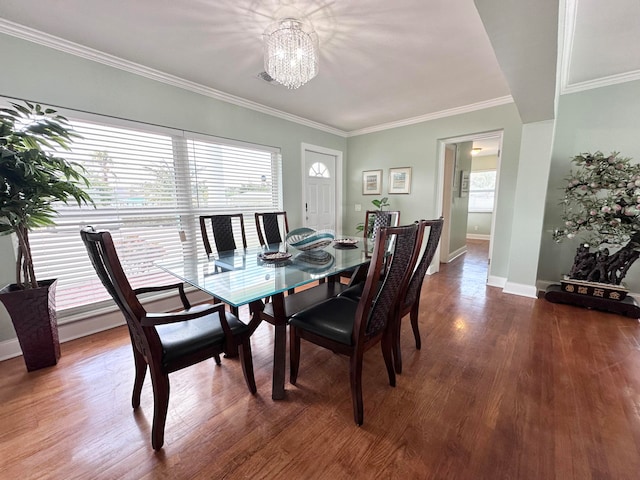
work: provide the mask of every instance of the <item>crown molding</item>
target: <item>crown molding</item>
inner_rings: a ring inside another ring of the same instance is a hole
[[[573,83],[569,81],[576,22],[577,21],[578,5],[577,0],[563,0],[564,4],[564,26],[562,52],[561,58],[562,62],[560,70],[560,93],[561,95],[574,93],[623,83],[640,80],[640,70],[636,70],[608,76],[586,81]]]
[[[222,101],[313,128],[343,137],[347,137],[347,132],[339,129],[282,111],[193,82],[132,62],[120,58],[31,28],[0,18],[0,32],[9,35],[83,58],[147,78]]]
[[[0,33],[2,33],[105,65],[212,98],[322,131],[342,137],[350,137],[400,127],[475,111],[506,104],[513,103],[513,97],[507,96],[397,121],[352,131],[349,132],[282,111],[193,82],[181,78],[170,74],[141,65],[34,29],[0,18]]]
[[[452,116],[471,112],[506,104],[513,103],[513,99],[511,95],[463,106],[423,115],[402,120],[365,128],[348,132],[347,137],[352,137],[399,127],[411,125],[428,121]]]
[[[562,40],[562,50],[559,56],[561,64],[559,69],[560,75],[560,94],[564,93],[565,89],[567,88],[571,62],[577,13],[577,6],[575,0],[563,0],[564,8],[561,8],[561,15],[563,12],[563,21],[559,23],[563,27]]]
[[[609,76],[587,81],[564,85],[561,94],[569,94],[597,88],[603,87],[634,81],[640,80],[640,70],[633,71]]]

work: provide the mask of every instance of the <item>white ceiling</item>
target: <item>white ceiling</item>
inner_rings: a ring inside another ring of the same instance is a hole
[[[566,26],[561,87],[567,91],[600,82],[637,78],[640,67],[640,2],[636,0],[611,0],[604,7],[601,0],[549,0],[532,2],[507,0],[374,0],[363,1],[283,0],[1,0],[0,5],[0,31],[130,69],[139,68],[151,76],[183,81],[184,86],[218,97],[313,122],[338,133],[351,134],[506,102],[513,98],[525,122],[552,116],[557,52],[558,6],[561,27]],[[320,74],[297,91],[267,83],[257,77],[263,70],[261,34],[271,22],[290,15],[310,21],[318,33],[320,48]]]

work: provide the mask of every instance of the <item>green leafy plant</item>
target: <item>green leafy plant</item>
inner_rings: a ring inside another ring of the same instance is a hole
[[[640,254],[640,165],[631,162],[631,158],[621,157],[618,152],[613,152],[608,156],[597,150],[595,153],[581,153],[570,160],[577,169],[570,171],[562,200],[564,227],[554,231],[554,238],[558,243],[565,238],[569,239],[578,238],[583,242],[578,249],[570,277],[606,283],[619,284],[630,265]],[[609,255],[608,247],[619,247],[623,247],[613,255]],[[590,247],[596,248],[598,252],[589,252]]]
[[[66,203],[73,198],[79,205],[93,203],[89,195],[81,187],[89,185],[82,166],[57,155],[59,150],[68,150],[75,135],[64,116],[56,115],[56,111],[26,101],[24,105],[11,103],[11,108],[0,108],[0,235],[16,234],[18,242],[16,269],[16,283],[19,288],[37,288],[38,284],[35,276],[29,239],[29,231],[38,227],[53,225],[56,212],[54,202],[59,201]]]
[[[382,211],[383,211],[385,207],[389,207],[390,205],[388,202],[388,197],[381,197],[383,198],[371,200],[373,201],[370,202],[375,206],[377,210]],[[364,226],[365,228],[364,222],[361,222],[356,225],[356,232],[364,232]],[[370,230],[370,227],[369,229],[366,230]]]

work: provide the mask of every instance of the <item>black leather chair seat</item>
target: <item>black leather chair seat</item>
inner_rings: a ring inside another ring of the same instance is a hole
[[[358,302],[345,297],[336,297],[324,301],[318,304],[294,314],[289,321],[290,325],[295,327],[347,345],[353,345],[352,336],[354,322],[356,311],[358,307]]]
[[[284,297],[284,307],[285,313],[289,318],[294,314],[317,304],[323,301],[337,296],[348,287],[338,282],[326,282],[310,288],[288,295]],[[270,321],[274,316],[273,303],[267,303],[264,308],[263,313],[263,319]]]
[[[215,344],[224,345],[224,334],[218,314],[214,313],[198,318],[177,323],[155,326],[163,346],[163,355],[162,362],[166,366],[179,359]],[[249,329],[245,324],[241,322],[231,313],[225,312],[226,318],[233,335],[248,333]],[[199,308],[195,307],[187,311],[197,310]]]

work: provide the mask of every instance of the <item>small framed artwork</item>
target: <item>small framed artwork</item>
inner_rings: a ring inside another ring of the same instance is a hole
[[[462,170],[460,172],[459,193],[459,197],[467,197],[469,194],[469,192],[470,172]]]
[[[409,194],[411,185],[411,167],[404,167],[402,168],[391,168],[389,174],[389,194]]]
[[[367,171],[363,171],[363,195],[380,195],[382,191],[382,170],[371,170]]]

